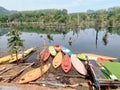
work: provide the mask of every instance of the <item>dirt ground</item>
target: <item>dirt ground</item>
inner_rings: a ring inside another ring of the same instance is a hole
[[[29,84],[23,84],[9,83],[0,83],[0,90],[8,90],[7,88],[9,88],[9,90],[75,90],[76,89],[70,88],[62,88],[60,87],[56,88],[52,88],[41,86]],[[2,86],[2,87],[1,88],[1,86]]]
[[[35,68],[36,67],[38,66],[34,66],[34,65],[27,68],[26,67],[32,63],[23,63],[21,64],[6,64],[0,65],[0,90],[91,90],[89,89],[88,80],[78,74],[78,71],[77,73],[73,67],[70,72],[66,74],[64,73],[63,72],[61,68],[59,68],[56,70],[52,67],[51,66],[50,70],[41,77],[38,79],[30,83],[26,84],[21,84],[17,83],[22,75],[28,71]],[[26,68],[23,72],[18,75],[17,76],[18,72],[20,71],[25,68]],[[11,76],[14,76],[17,75],[15,78],[9,82],[8,82],[11,78]],[[120,86],[119,88],[113,89],[107,89],[110,90],[120,90]],[[3,69],[5,68],[5,70],[1,70]],[[42,81],[46,81],[47,82],[45,82]],[[43,83],[42,83],[40,82],[44,82]],[[6,70],[8,71],[5,71]]]
[[[28,71],[36,67],[37,66],[31,66],[27,68],[21,73],[12,80],[9,83],[9,81],[11,78],[11,76],[15,76],[20,71],[32,63],[25,63],[21,64],[6,64],[0,65],[0,69],[3,69],[1,68],[5,67],[5,70],[0,71],[0,90],[74,90],[78,89],[83,90],[89,90],[88,85],[86,82],[88,81],[83,79],[85,78],[76,78],[79,76],[77,72],[71,72],[67,74],[65,74],[61,71],[60,67],[57,71],[55,70],[51,67],[49,71],[44,75],[38,79],[32,82],[33,83],[25,84],[19,84],[17,83],[22,75]],[[40,84],[41,85],[34,83],[37,82],[41,82],[43,81],[47,81],[51,83],[49,85],[44,83]],[[72,86],[74,87],[69,87],[69,85],[74,85]],[[78,84],[80,85],[74,86],[75,85]],[[73,73],[75,74],[70,74]],[[8,71],[5,71],[6,70]],[[73,77],[70,77],[71,76]]]

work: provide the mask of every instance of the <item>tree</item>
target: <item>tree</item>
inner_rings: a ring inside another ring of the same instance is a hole
[[[17,30],[14,29],[10,31],[7,35],[9,38],[8,39],[8,43],[9,51],[11,54],[15,53],[16,54],[17,64],[18,62],[18,49],[23,46],[23,39],[22,41],[20,37],[21,33]]]

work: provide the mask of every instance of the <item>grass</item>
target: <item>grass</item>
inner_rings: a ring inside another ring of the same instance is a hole
[[[103,62],[105,63],[101,63],[106,66],[110,72],[117,76],[117,77],[120,81],[120,63],[118,62]]]

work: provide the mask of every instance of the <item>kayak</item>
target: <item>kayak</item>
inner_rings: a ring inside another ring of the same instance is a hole
[[[56,44],[54,47],[57,52],[61,51],[61,49],[60,45]]]
[[[107,61],[115,60],[118,59],[113,57],[101,55],[90,53],[80,53],[82,54],[86,56],[88,57],[86,58],[93,60],[91,59],[98,61],[102,61],[100,62]]]
[[[63,57],[62,63],[61,64],[62,68],[65,73],[69,72],[72,66],[70,58],[68,54],[65,54]]]
[[[81,60],[86,61],[86,55],[82,54],[76,54],[77,58],[79,58]]]
[[[9,63],[13,63],[11,62],[17,61],[16,54],[11,54],[13,55],[8,55],[1,58],[0,59],[0,64],[8,62]],[[18,54],[18,60],[23,59],[21,58],[25,57],[33,51],[35,51],[35,48],[30,48],[26,50],[22,53],[24,54]]]
[[[87,75],[87,71],[83,63],[81,63],[83,62],[79,60],[76,56],[77,55],[72,54],[71,57],[71,61],[73,66],[79,73],[83,75]]]
[[[42,75],[48,71],[51,65],[50,63],[46,64],[45,65],[34,69],[29,71],[22,76],[21,77],[19,81],[17,82],[20,83],[27,83],[31,81],[35,80],[42,76]]]
[[[57,54],[53,59],[52,64],[54,68],[56,68],[60,66],[62,61],[62,52],[58,52]]]
[[[45,49],[43,49],[40,53],[39,55],[40,59],[44,60],[42,61],[47,61],[50,55],[50,54],[49,50]]]
[[[35,48],[30,48],[26,50],[23,52],[23,56],[22,54],[18,54],[18,60],[23,59],[25,58],[23,57],[25,57],[34,51],[35,51]],[[12,63],[16,61],[17,61],[16,56],[15,56],[11,58],[15,58],[10,60],[9,59],[8,63]]]
[[[61,46],[61,51],[62,49],[63,53],[70,55],[72,55],[73,54],[70,49],[67,48],[63,46]]]
[[[27,57],[27,55],[35,50],[35,48],[30,48],[28,49],[23,52],[25,58],[26,55]]]
[[[49,46],[49,51],[52,56],[55,56],[57,53],[54,47],[55,46]]]
[[[120,80],[120,62],[102,62],[103,65],[112,73]]]

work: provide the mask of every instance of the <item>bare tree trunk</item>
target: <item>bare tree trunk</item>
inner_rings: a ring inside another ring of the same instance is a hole
[[[18,63],[18,51],[16,49],[16,53],[17,65]]]

